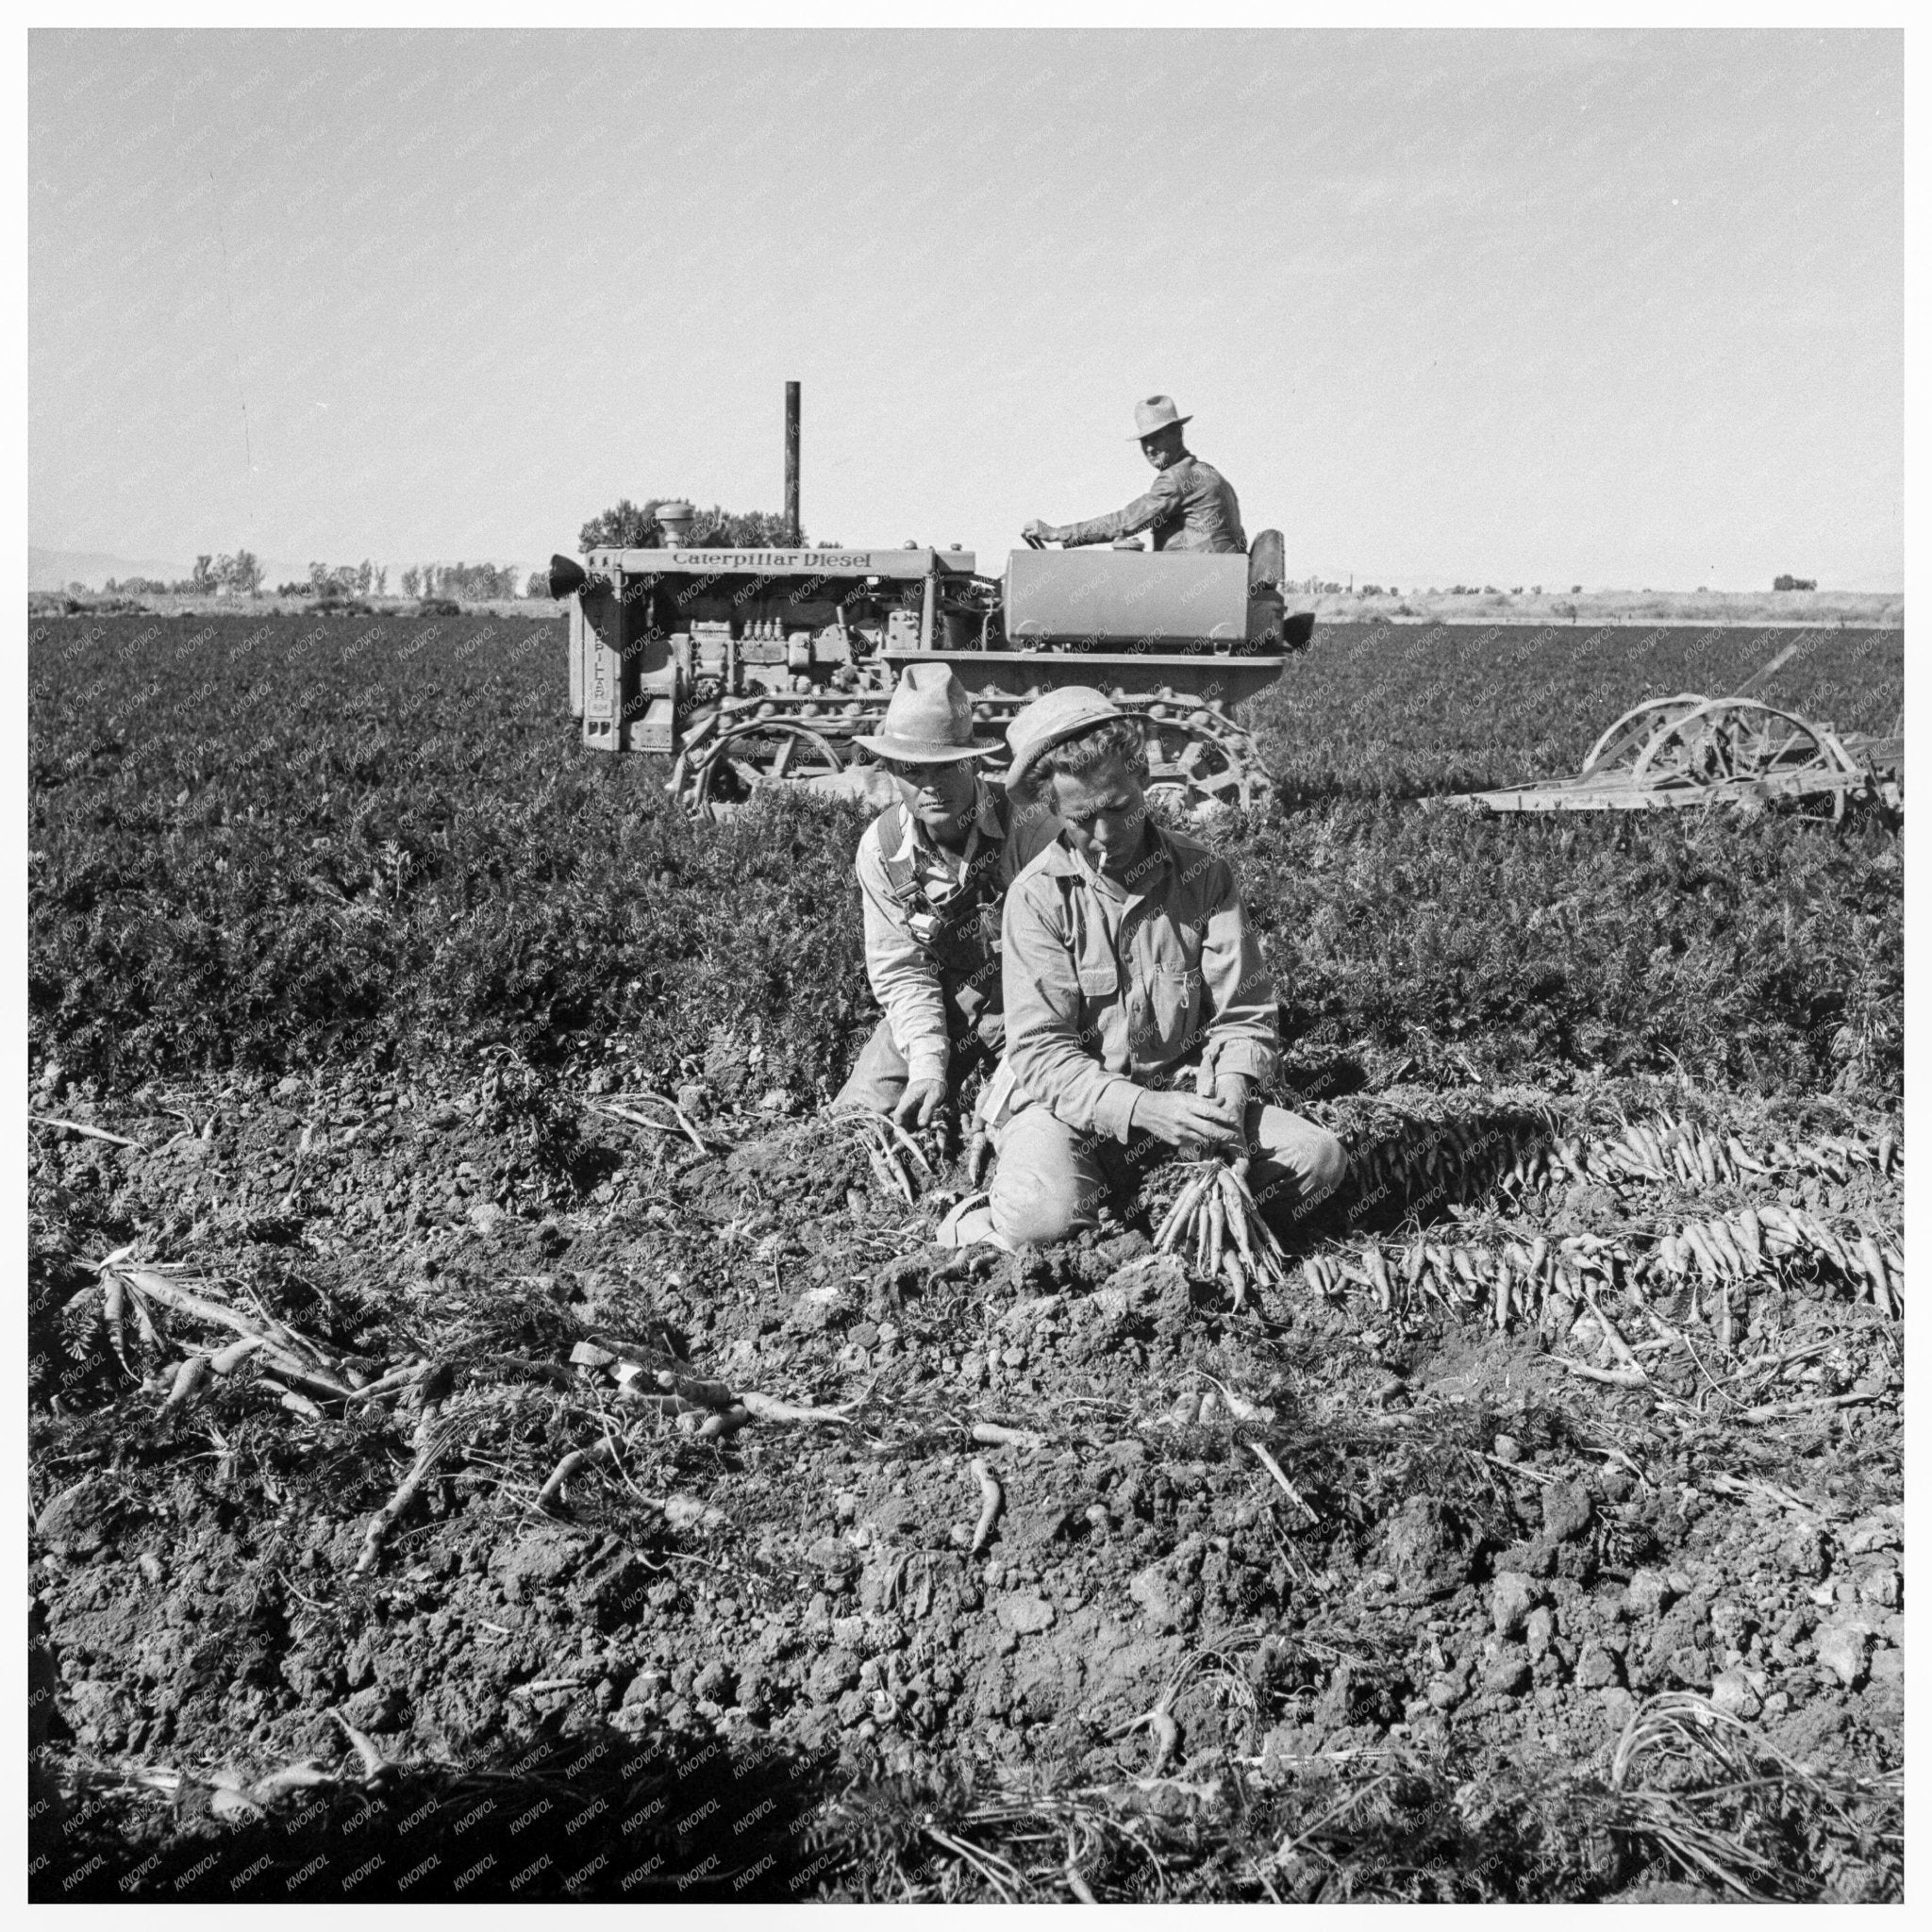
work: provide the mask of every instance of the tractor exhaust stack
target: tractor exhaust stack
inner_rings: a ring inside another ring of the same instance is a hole
[[[785,505],[786,541],[791,547],[798,547],[802,542],[800,494],[801,385],[798,381],[787,381],[785,395]]]

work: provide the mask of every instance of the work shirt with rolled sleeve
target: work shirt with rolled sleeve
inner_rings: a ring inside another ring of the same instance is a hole
[[[1056,541],[1069,547],[1107,542],[1151,530],[1154,550],[1246,553],[1247,545],[1235,491],[1216,469],[1189,454],[1158,473],[1145,493],[1118,512],[1060,527]]]
[[[931,945],[942,913],[975,888],[984,888],[991,917],[990,952],[997,949],[999,902],[1018,873],[1058,829],[1058,820],[1009,806],[1005,827],[993,795],[984,778],[977,780],[974,817],[964,850],[956,853],[933,840],[908,807],[892,807],[867,827],[854,863],[862,892],[865,961],[868,979],[907,1067],[908,1083],[946,1079],[951,1053],[947,1022],[947,976]],[[894,891],[888,861],[910,877],[908,892]],[[997,1005],[1000,986],[995,960],[987,992],[987,1005]],[[886,850],[886,835],[896,826],[898,833]]]
[[[1126,883],[1108,879],[1062,841],[1045,848],[1015,880],[1005,899],[1002,960],[1007,1041],[1002,1068],[990,1086],[988,1115],[998,1120],[1028,1102],[1043,1105],[1074,1130],[1127,1141],[1143,1083],[1207,1052],[1217,1076],[1240,1074],[1259,1082],[1274,1069],[1279,1045],[1274,986],[1228,863],[1199,841],[1155,825],[1142,876]]]

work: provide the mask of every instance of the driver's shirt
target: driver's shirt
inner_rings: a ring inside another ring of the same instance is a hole
[[[1069,547],[1099,543],[1151,530],[1154,550],[1245,553],[1248,547],[1234,490],[1216,469],[1191,455],[1187,455],[1158,474],[1145,493],[1116,513],[1064,526],[1058,541]]]

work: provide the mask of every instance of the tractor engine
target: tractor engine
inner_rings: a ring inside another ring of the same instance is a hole
[[[596,749],[675,752],[693,723],[728,701],[781,698],[831,701],[863,691],[891,691],[888,654],[932,649],[936,641],[963,649],[977,648],[995,607],[969,552],[910,548],[880,551],[653,549],[591,552],[582,570],[562,557],[552,560],[552,594],[575,592],[571,624],[572,703],[583,718],[585,742]]]
[[[874,728],[904,663],[940,657],[973,694],[980,724],[997,730],[1041,691],[1062,683],[1096,684],[1144,719],[1157,767],[1192,798],[1252,803],[1265,788],[1233,706],[1271,683],[1312,630],[1312,616],[1286,617],[1279,591],[1281,540],[1267,531],[1247,555],[1111,550],[1015,550],[1001,579],[978,575],[974,554],[957,549],[713,549],[679,546],[591,550],[583,562],[553,558],[552,595],[571,598],[570,691],[588,748],[665,754],[675,760],[669,787],[697,808],[736,801],[767,782],[844,782],[854,737]]]

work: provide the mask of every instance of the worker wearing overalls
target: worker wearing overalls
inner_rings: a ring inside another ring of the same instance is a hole
[[[903,672],[878,733],[856,739],[897,782],[902,795],[865,830],[854,864],[862,892],[868,981],[884,1013],[834,1104],[857,1104],[911,1125],[925,1125],[975,1066],[991,1066],[1005,1044],[999,941],[1004,895],[1014,875],[1058,830],[1051,814],[1016,808],[982,774],[979,762],[1000,747],[974,737],[971,700],[946,664],[911,664]]]

